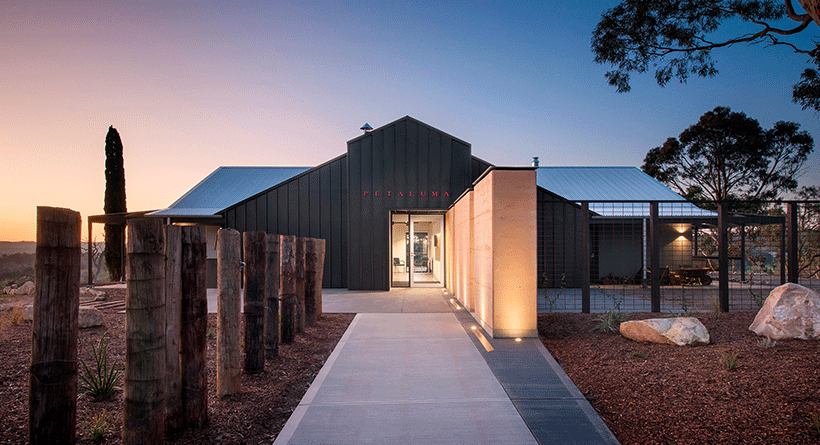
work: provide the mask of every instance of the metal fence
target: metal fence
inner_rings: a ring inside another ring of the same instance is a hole
[[[683,201],[629,202],[600,201],[575,203],[559,202],[538,203],[538,289],[538,312],[601,312],[612,309],[634,312],[665,312],[680,313],[710,311],[757,311],[772,289],[786,282],[796,282],[820,292],[820,235],[818,225],[820,205],[817,201],[783,202],[687,202]]]

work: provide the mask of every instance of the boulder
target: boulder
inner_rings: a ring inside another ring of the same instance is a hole
[[[815,339],[820,338],[820,296],[817,292],[795,283],[787,283],[776,288],[771,291],[764,304],[757,314],[749,329],[758,335],[767,337],[774,340],[797,339]]]
[[[103,317],[101,311],[94,307],[88,306],[79,306],[79,316],[78,320],[79,328],[86,328],[102,326],[103,324]]]
[[[90,299],[94,301],[106,301],[108,298],[108,294],[104,291],[88,287],[80,287],[80,298],[86,298]]]
[[[21,286],[14,290],[14,295],[31,295],[35,293],[35,284],[31,281],[27,281]]]
[[[103,324],[103,320],[102,313],[96,308],[89,306],[79,306],[79,313],[78,322],[79,328],[86,328],[102,326]],[[33,321],[33,304],[27,304],[22,307],[23,319],[27,321]]]
[[[680,317],[678,318],[663,318],[629,321],[620,324],[620,331],[622,335],[636,341],[646,341],[655,343],[676,345],[680,346],[689,345],[707,344],[711,341],[706,327],[695,317]]]

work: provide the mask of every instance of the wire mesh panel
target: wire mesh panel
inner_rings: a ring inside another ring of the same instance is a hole
[[[684,201],[658,202],[657,221],[652,222],[649,202],[588,202],[589,214],[585,213],[581,204],[554,199],[545,203],[539,195],[538,212],[539,273],[538,312],[581,312],[583,285],[581,261],[589,261],[589,300],[591,312],[602,312],[611,309],[633,312],[646,312],[652,309],[652,276],[657,273],[659,285],[656,296],[661,311],[677,314],[720,310],[719,270],[724,266],[727,277],[729,311],[757,311],[772,289],[786,282],[787,257],[786,204],[776,202],[762,203],[738,202],[729,204],[726,231],[726,264],[720,264],[718,204],[713,202],[692,203]],[[800,284],[818,290],[820,286],[820,254],[818,228],[820,217],[820,204],[809,202],[797,203]],[[589,240],[588,251],[583,242],[584,230]],[[653,255],[657,256],[657,270],[652,270]]]

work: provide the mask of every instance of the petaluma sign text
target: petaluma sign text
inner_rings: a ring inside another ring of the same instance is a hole
[[[378,190],[374,191],[363,191],[363,197],[427,197],[450,197],[449,192],[429,191],[381,191]]]

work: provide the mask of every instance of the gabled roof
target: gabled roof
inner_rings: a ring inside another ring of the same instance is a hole
[[[701,209],[688,201],[636,167],[539,167],[536,171],[536,180],[538,186],[571,201],[577,202],[590,201],[590,210],[601,216],[614,217],[648,217],[650,204],[636,201],[680,201],[680,204],[673,202],[660,202],[659,207],[659,217],[714,217],[716,213]],[[604,203],[595,201],[629,201],[622,203],[613,202]]]
[[[219,167],[180,198],[167,208],[149,214],[148,216],[178,217],[191,217],[212,216],[232,205],[302,173],[310,169],[309,167]]]
[[[537,185],[571,201],[674,201],[685,201],[682,197],[636,167],[539,167],[537,171]]]

